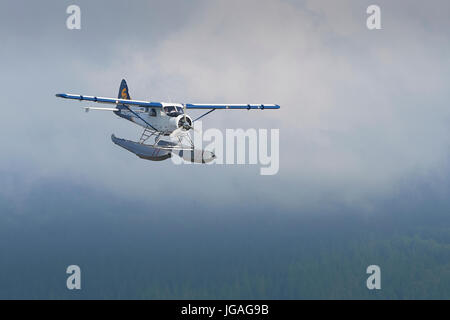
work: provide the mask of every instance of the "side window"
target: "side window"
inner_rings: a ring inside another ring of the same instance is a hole
[[[150,115],[151,116],[156,117],[156,110],[153,108],[152,108],[149,113]]]

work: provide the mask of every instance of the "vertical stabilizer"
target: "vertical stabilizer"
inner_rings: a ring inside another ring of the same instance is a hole
[[[119,91],[118,96],[119,99],[125,99],[129,100],[131,99],[129,93],[127,84],[124,78],[121,82]]]

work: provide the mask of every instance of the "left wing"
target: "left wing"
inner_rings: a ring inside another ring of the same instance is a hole
[[[255,109],[280,109],[280,106],[275,104],[187,104],[185,105],[187,109],[248,109],[246,110]]]
[[[73,94],[67,94],[63,93],[61,94],[56,94],[56,97],[68,99],[71,99],[83,101],[88,101],[107,104],[124,104],[129,105],[149,107],[158,108],[162,108],[162,104],[159,102],[154,102],[135,100],[122,99],[110,98],[90,96],[77,95]]]

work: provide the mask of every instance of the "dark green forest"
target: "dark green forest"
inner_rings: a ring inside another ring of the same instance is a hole
[[[450,299],[450,219],[445,200],[433,202],[433,207],[426,201],[402,204],[386,202],[382,211],[369,214],[360,214],[349,208],[338,207],[328,212],[278,212],[276,208],[244,207],[214,208],[193,207],[192,212],[178,212],[162,206],[158,208],[124,198],[113,197],[104,192],[62,182],[56,189],[50,180],[20,199],[0,198],[0,298],[63,299],[93,298],[158,299],[382,299]],[[71,264],[78,264],[82,270],[82,291],[70,291],[65,288],[66,275],[65,268]],[[381,290],[367,290],[366,285],[366,267],[373,264],[381,267]]]

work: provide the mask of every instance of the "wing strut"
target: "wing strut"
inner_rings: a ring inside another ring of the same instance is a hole
[[[151,128],[157,132],[159,132],[159,131],[145,120],[136,113],[130,109],[127,105],[123,104],[124,107],[133,114],[140,119],[145,123]]]
[[[211,109],[211,110],[205,113],[199,117],[192,121],[194,122],[211,113],[217,109]]]

